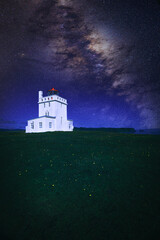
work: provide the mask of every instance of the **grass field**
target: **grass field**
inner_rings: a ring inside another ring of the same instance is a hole
[[[0,207],[0,239],[5,240],[10,239],[23,240],[70,240],[74,239],[81,240],[135,240],[158,239],[159,232],[160,210],[160,135],[140,135],[117,133],[108,133],[101,131],[78,131],[65,133],[61,132],[38,134],[26,134],[22,132],[0,132],[0,168],[1,184]]]

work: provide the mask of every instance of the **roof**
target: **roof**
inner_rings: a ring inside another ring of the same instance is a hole
[[[56,119],[56,117],[48,116],[43,116],[33,119],[27,120],[29,121],[38,120],[36,119],[45,118],[49,118]]]
[[[59,91],[53,88],[47,91]]]

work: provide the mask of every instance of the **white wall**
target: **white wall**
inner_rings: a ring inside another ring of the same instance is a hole
[[[67,105],[66,105],[61,102],[56,101],[54,102],[53,103],[53,113],[55,117],[56,115],[56,120],[57,126],[56,124],[57,130],[61,130],[66,129],[67,121]]]
[[[67,100],[57,95],[54,95],[43,97],[43,92],[39,90],[39,97],[38,95],[39,103],[38,101],[39,109],[39,118],[34,119],[28,121],[28,126],[26,126],[26,132],[28,133],[33,132],[37,132],[56,131],[73,131],[73,122],[69,120],[67,120]],[[52,128],[49,128],[49,122],[52,122]],[[39,127],[39,122],[42,122],[42,128]],[[31,128],[31,123],[34,123],[34,129]],[[54,119],[52,118],[50,117],[54,117]]]
[[[41,118],[33,119],[28,121],[28,125],[26,127],[26,133],[44,132],[53,131],[73,131],[73,121],[69,120],[67,120],[63,126],[58,125],[58,127],[57,128],[57,124],[59,124],[59,121],[55,121],[57,120],[52,118],[47,117],[43,117]],[[42,127],[41,129],[39,125],[40,121],[42,123]],[[52,125],[51,128],[49,127],[49,123],[53,124]],[[34,128],[31,127],[31,124],[34,124]]]
[[[56,119],[44,117],[45,118],[39,118],[31,120],[28,121],[28,125],[26,127],[26,132],[28,133],[35,132],[39,132],[54,131],[56,130]],[[42,123],[42,128],[40,128],[39,123]],[[34,124],[34,128],[31,127],[32,122]],[[52,126],[51,127],[50,129],[49,124],[50,122]]]
[[[61,109],[63,112],[62,114],[67,120],[67,100],[59,96],[55,95],[50,95],[52,96],[47,96],[42,98],[40,96],[39,101],[38,103],[39,105],[39,117],[47,115],[46,114],[47,111],[49,114],[49,116],[56,117],[60,116],[61,114]],[[63,106],[63,108],[61,108],[61,103]],[[40,93],[39,92],[39,97],[40,95]],[[65,105],[66,107],[64,107]]]

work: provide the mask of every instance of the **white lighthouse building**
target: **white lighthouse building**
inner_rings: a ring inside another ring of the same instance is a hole
[[[73,121],[71,120],[67,120],[67,100],[59,96],[59,92],[55,89],[53,88],[48,91],[48,96],[43,97],[43,92],[39,90],[39,97],[38,101],[39,109],[39,117],[34,119],[28,120],[28,124],[26,127],[26,133],[38,133],[42,132],[63,131],[73,131]]]

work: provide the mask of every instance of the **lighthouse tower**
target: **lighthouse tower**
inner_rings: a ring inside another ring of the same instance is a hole
[[[59,91],[53,88],[48,91],[48,95],[47,96],[43,96],[43,91],[39,91],[38,98],[39,113],[39,117],[28,121],[28,125],[26,127],[26,133],[46,132],[51,131],[73,131],[73,121],[71,120],[67,120],[67,100],[59,96]]]

